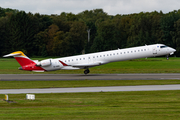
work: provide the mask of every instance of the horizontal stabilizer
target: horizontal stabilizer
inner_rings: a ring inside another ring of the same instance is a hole
[[[6,55],[2,56],[4,57],[8,57],[13,56],[18,56],[22,54],[20,53],[11,54],[13,53]]]
[[[11,57],[9,56],[18,57],[24,57],[29,58],[21,51],[17,51],[3,56],[4,57]]]

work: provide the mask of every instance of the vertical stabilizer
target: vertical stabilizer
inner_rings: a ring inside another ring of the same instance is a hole
[[[21,51],[18,51],[11,53],[7,55],[2,56],[4,57],[8,57],[13,56],[21,66],[24,66],[30,64],[34,64],[34,62],[29,58]]]

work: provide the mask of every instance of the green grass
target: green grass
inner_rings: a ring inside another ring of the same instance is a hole
[[[109,92],[87,93],[71,93],[49,94],[36,94],[36,100],[33,101],[25,100],[25,94],[9,94],[9,99],[14,101],[17,103],[8,103],[2,100],[6,97],[0,93],[0,119],[19,120],[29,119],[30,120],[43,120],[50,119],[57,120],[61,119],[64,120],[68,119],[81,120],[95,120],[99,119],[108,120],[120,120],[118,119],[127,120],[176,120],[180,119],[180,91],[137,91],[133,92]],[[180,80],[79,80],[75,81],[0,81],[0,89],[13,89],[28,88],[44,88],[67,87],[78,87],[101,86],[115,86],[138,85],[151,85],[180,84]],[[92,74],[115,73],[180,73],[180,58],[170,58],[170,60],[166,60],[165,58],[150,58],[146,59],[141,59],[111,63],[106,65],[95,67],[90,69]],[[0,74],[38,74],[33,72],[17,70],[19,64],[13,59],[0,59]],[[60,71],[47,72],[43,74],[71,74],[83,74],[83,70],[68,71],[62,70],[58,70]]]
[[[158,85],[175,84],[180,84],[180,80],[73,80],[71,81],[0,81],[0,89],[18,89],[35,88],[59,88],[82,87],[90,87],[107,86],[127,86],[144,85]]]
[[[57,120],[61,119],[64,120],[68,119],[81,120],[95,120],[99,119],[108,120],[120,120],[118,119],[128,120],[176,120],[180,119],[180,91],[139,91],[137,92],[110,92],[88,93],[72,93],[50,94],[36,94],[36,101],[31,101],[25,100],[25,94],[13,95],[9,95],[9,98],[18,103],[8,103],[4,101],[0,100],[0,119],[10,119],[15,120],[13,119],[22,120],[27,119],[31,120],[31,119],[35,120],[50,119]],[[1,99],[5,95],[0,95]]]
[[[111,73],[109,74],[118,73],[180,73],[180,58],[171,57],[168,61],[165,57],[163,58],[149,58],[145,59],[145,58],[133,60],[116,62],[104,65],[91,68],[90,69],[91,73],[89,74],[102,74]],[[0,59],[0,74],[40,74],[38,73],[33,72],[18,70],[18,68],[20,66],[14,58],[4,58]],[[83,70],[57,70],[59,71],[46,72],[42,74],[83,74]],[[37,58],[32,58],[35,59]]]

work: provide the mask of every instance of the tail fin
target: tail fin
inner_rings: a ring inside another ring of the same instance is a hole
[[[11,53],[7,55],[2,56],[4,57],[8,57],[13,56],[21,66],[28,65],[28,64],[32,64],[35,62],[33,61],[29,58],[21,51],[17,51],[12,53]]]

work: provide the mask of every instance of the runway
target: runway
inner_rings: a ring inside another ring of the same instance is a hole
[[[180,74],[90,74],[86,75],[82,74],[0,74],[0,81],[33,81],[38,80],[42,81],[47,80],[158,80],[175,79],[180,80]],[[102,87],[90,87],[70,88],[57,88],[37,89],[2,89],[0,90],[0,94],[17,94],[36,93],[69,93],[88,92],[106,92],[125,91],[148,91],[167,90],[180,90],[180,84],[176,85],[152,85],[132,86],[122,86]]]
[[[39,89],[8,89],[0,90],[0,94],[18,94],[35,93],[74,93],[91,92],[109,92],[126,91],[150,91],[167,90],[180,90],[180,84],[176,85],[150,85],[134,86],[121,86],[105,87],[88,87],[72,88],[55,88]]]
[[[180,74],[176,73],[174,74],[90,74],[86,75],[82,74],[0,74],[0,81],[15,81],[15,80],[19,81],[36,80],[43,80],[41,81],[48,80],[158,80],[173,79],[180,80]]]

